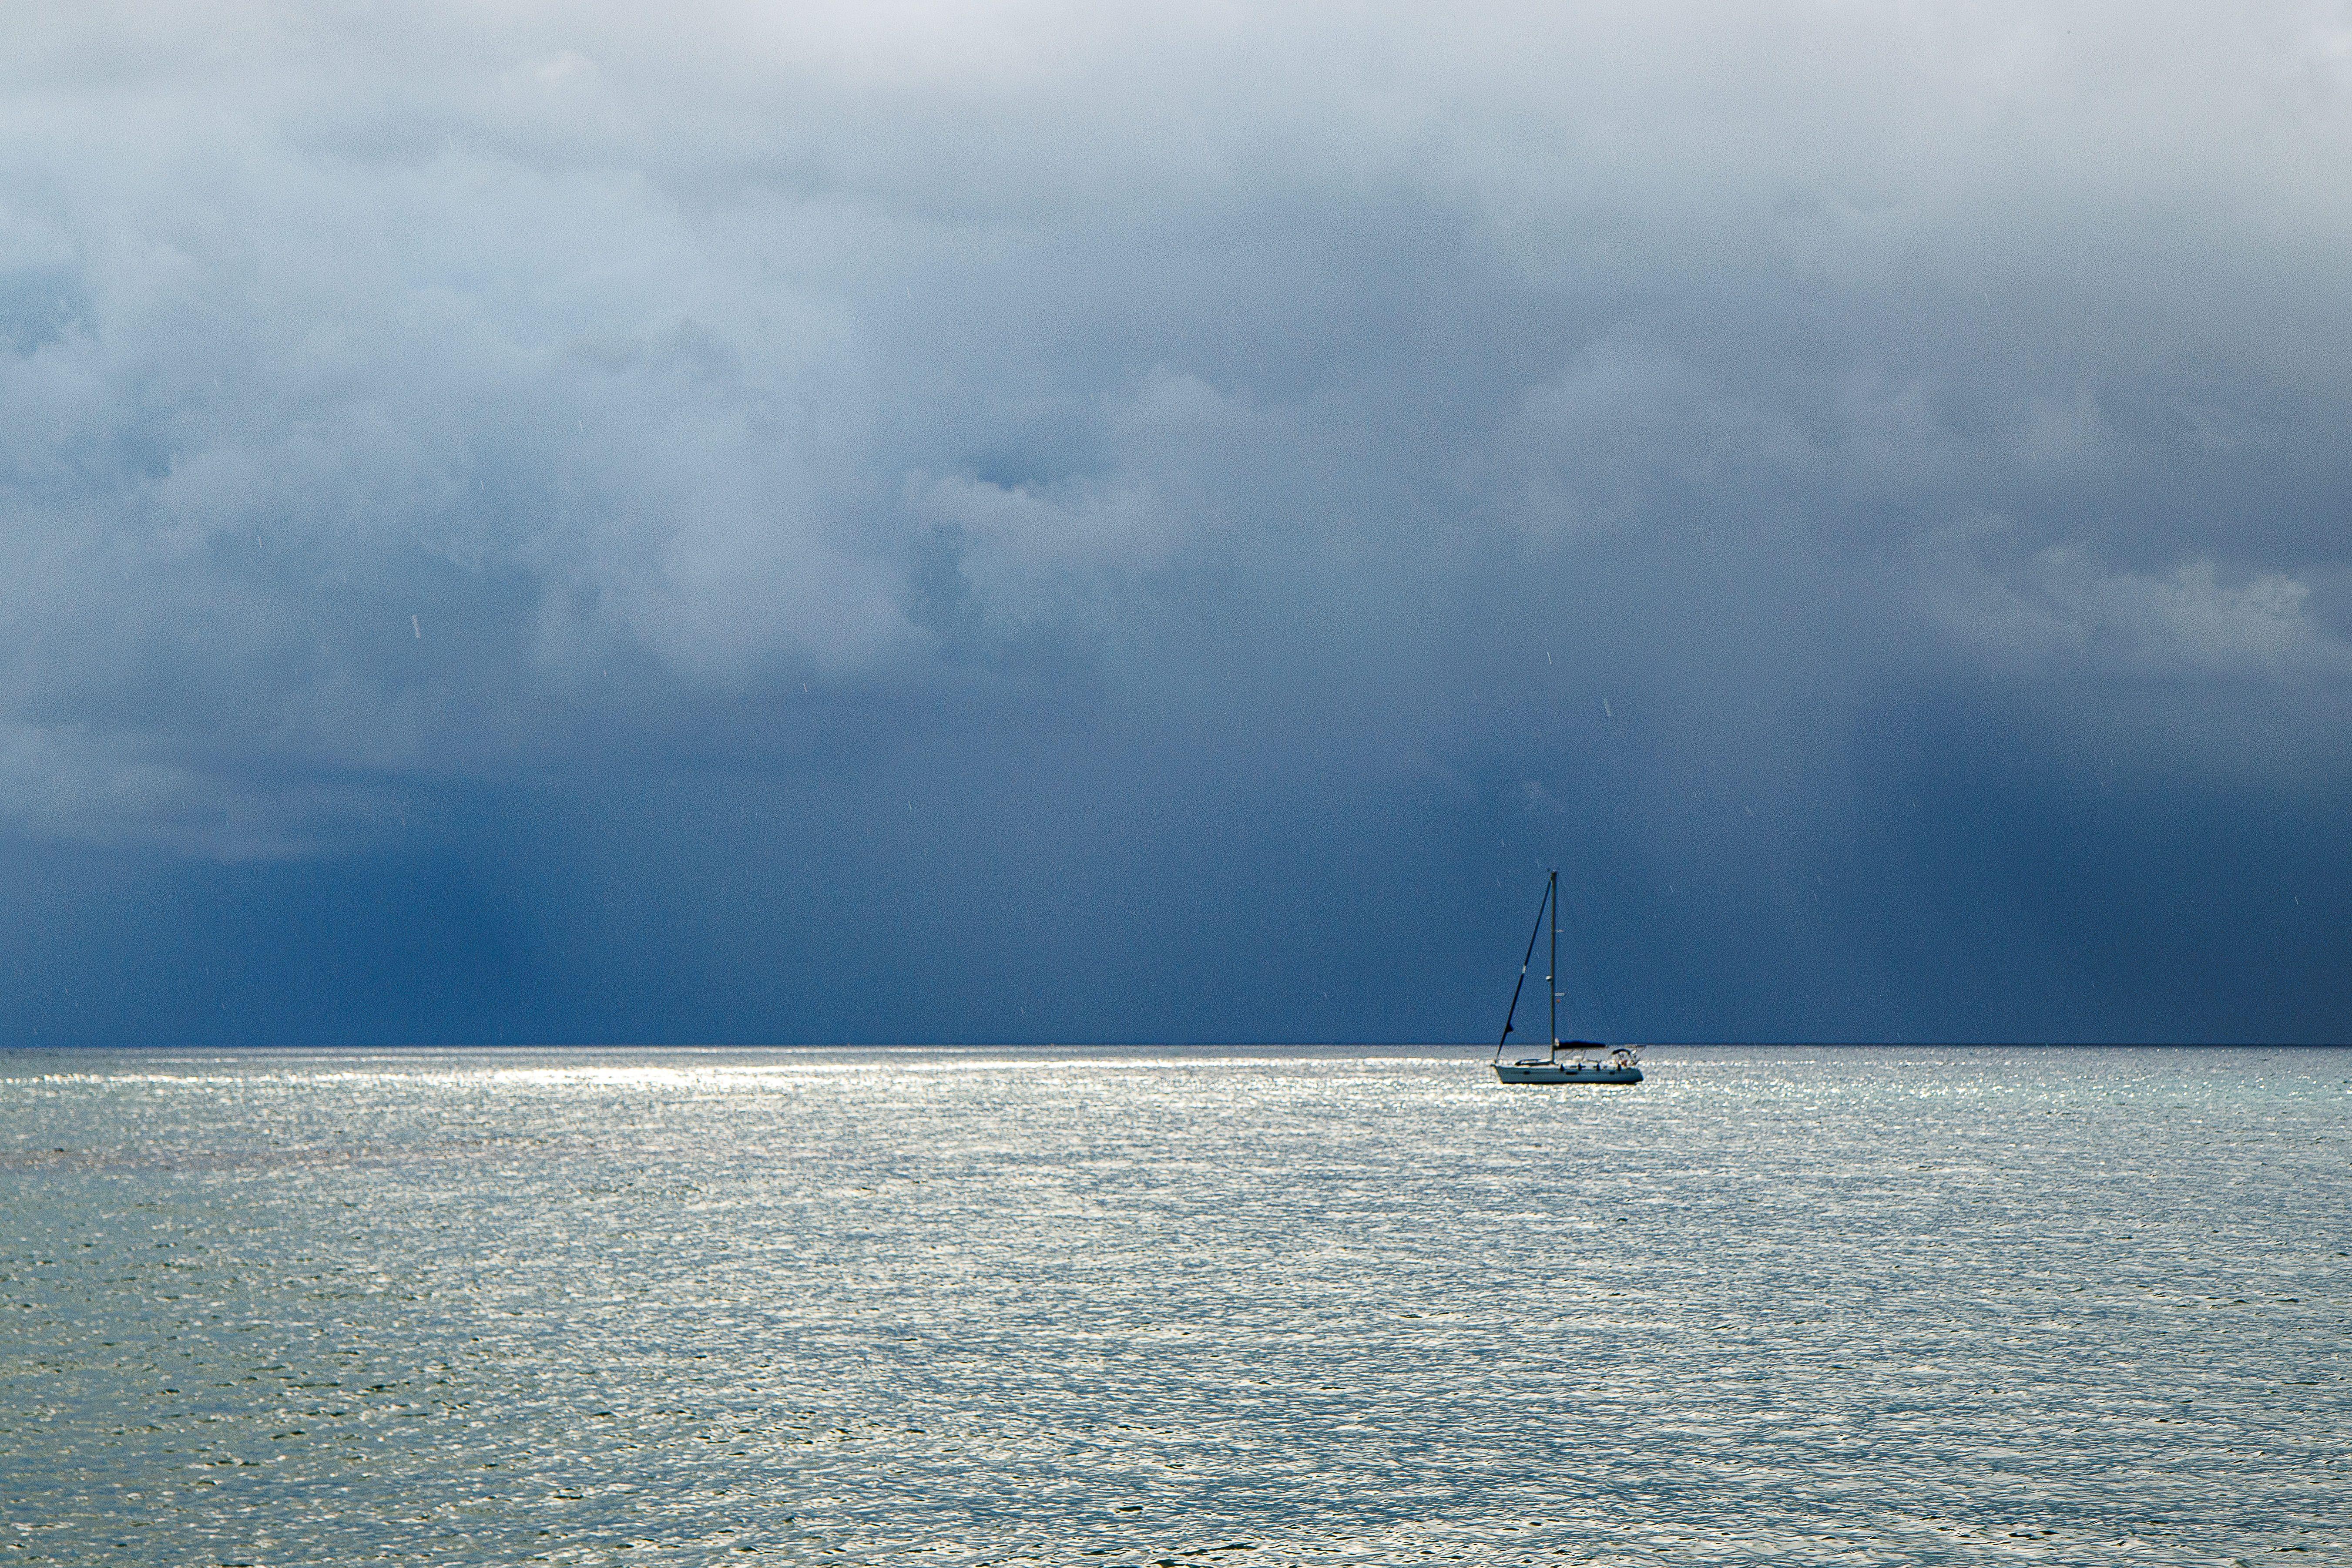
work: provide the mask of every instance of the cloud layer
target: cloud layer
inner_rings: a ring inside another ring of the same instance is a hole
[[[2265,824],[2247,867],[2340,871],[2315,829],[2352,782],[2346,255],[2352,243],[2352,22],[2341,7],[1698,5],[1588,10],[1232,7],[1143,17],[1063,5],[708,5],[663,12],[590,5],[28,7],[0,81],[0,798],[28,889],[103,934],[159,889],[227,877],[260,931],[307,887],[333,941],[367,945],[371,889],[453,876],[505,935],[477,1002],[434,1011],[444,957],[333,1026],[382,1032],[835,1033],[1446,1034],[1488,980],[1486,949],[1544,863],[1573,862],[1606,904],[1591,940],[1640,1033],[2165,1033],[2211,1026],[2128,980],[2151,933],[2097,923],[2013,848],[2062,830],[2153,910],[2214,894],[2151,869],[2205,812]],[[896,937],[865,900],[929,868],[989,938],[949,959],[958,1012],[823,1000],[835,975],[892,973]],[[1310,959],[1259,969],[1337,887],[1358,889],[1402,982],[1327,1006]],[[569,1013],[549,1000],[596,958],[718,909],[777,935],[730,960],[722,934],[675,935],[677,986],[732,998],[684,1016],[658,973]],[[2214,934],[2206,960],[2342,931],[2341,897]],[[2341,1033],[2345,982],[2315,963],[2263,1028]],[[1072,989],[1107,968],[1152,1001],[1140,1025]],[[1149,961],[1125,937],[1133,878],[1160,888]],[[587,930],[555,910],[639,901],[652,927]],[[161,1003],[84,1032],[195,1028]],[[326,1027],[322,1001],[252,1026],[283,1035]]]

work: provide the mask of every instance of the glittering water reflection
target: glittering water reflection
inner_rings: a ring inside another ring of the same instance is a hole
[[[2345,1559],[2352,1404],[2346,1376],[2352,1053],[1884,1050],[1664,1052],[1640,1089],[1510,1089],[1450,1052],[15,1053],[0,1058],[0,1557],[43,1562],[700,1561],[1167,1562],[2217,1562]]]

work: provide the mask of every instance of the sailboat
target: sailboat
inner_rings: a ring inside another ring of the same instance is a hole
[[[1626,1045],[1612,1047],[1599,1042],[1577,1040],[1562,1041],[1559,1037],[1558,939],[1558,871],[1550,873],[1493,1064],[1500,1082],[1521,1084],[1634,1084],[1644,1080],[1637,1061],[1640,1047]],[[1547,910],[1549,913],[1551,940],[1547,985],[1550,1002],[1550,1048],[1547,1058],[1525,1058],[1506,1064],[1500,1055],[1509,1037],[1537,940],[1543,932]]]

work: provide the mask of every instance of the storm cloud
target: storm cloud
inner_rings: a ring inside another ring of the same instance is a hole
[[[0,775],[19,1040],[1465,1038],[1491,1030],[1546,865],[1563,866],[1578,918],[1573,1011],[1636,1038],[2342,1038],[2352,904],[2352,17],[2341,6],[1697,5],[1674,7],[1198,7],[1160,16],[1055,4],[632,6],[20,6],[0,71]]]

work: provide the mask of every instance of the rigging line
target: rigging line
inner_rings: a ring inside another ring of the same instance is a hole
[[[1620,1023],[1601,981],[1595,942],[1585,930],[1573,910],[1563,903],[1561,908],[1568,916],[1576,945],[1583,951],[1586,970],[1600,1006],[1603,1026],[1609,1038],[1619,1041],[1623,1037]]]
[[[1555,881],[1548,882],[1545,894],[1539,904],[1531,933],[1502,1035],[1498,1039],[1496,1054],[1496,1058],[1512,1030],[1516,1009],[1531,961],[1533,948],[1542,930],[1545,910],[1553,898],[1556,886]]]

